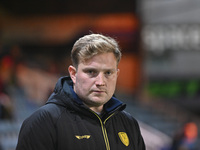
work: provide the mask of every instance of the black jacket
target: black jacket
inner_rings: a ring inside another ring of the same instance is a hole
[[[111,98],[104,106],[104,113],[100,116],[86,107],[72,90],[72,80],[68,77],[64,77],[59,79],[54,91],[45,105],[40,108],[28,118],[24,121],[22,126],[20,132],[17,145],[16,150],[145,150],[144,144],[137,121],[126,112],[124,111],[125,105],[114,97]]]

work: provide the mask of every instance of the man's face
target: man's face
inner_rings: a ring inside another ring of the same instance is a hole
[[[78,66],[77,70],[73,67],[71,69],[75,69],[74,73],[70,73],[70,74],[74,84],[74,90],[76,93],[83,101],[88,107],[97,109],[101,108],[102,109],[104,104],[113,96],[116,86],[117,78],[119,71],[117,68],[117,62],[115,57],[113,53],[109,52],[110,53],[105,53],[99,54],[83,62],[80,62]],[[69,71],[70,72],[70,68]]]

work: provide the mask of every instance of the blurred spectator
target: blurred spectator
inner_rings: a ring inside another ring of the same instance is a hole
[[[56,83],[57,77],[54,75],[44,71],[38,68],[31,68],[26,65],[22,64],[18,64],[17,69],[16,67],[16,72],[17,84],[24,90],[26,94],[27,100],[31,101],[40,106],[41,105],[43,105],[46,101],[47,98],[52,91],[53,91],[55,83]]]
[[[13,71],[14,62],[11,56],[10,55],[6,55],[1,59],[0,64],[0,79],[2,83],[4,86],[10,84],[13,73],[12,71]]]
[[[9,95],[8,94],[8,89],[7,89],[9,84],[10,84],[12,76],[13,61],[11,57],[8,55],[6,55],[1,59],[0,64],[0,119],[11,119],[12,117],[12,112],[13,108],[11,99]]]
[[[10,97],[6,94],[4,93],[0,93],[0,120],[3,119],[12,119],[12,107],[13,109],[12,104]]]
[[[198,135],[198,130],[197,125],[193,122],[190,122],[186,123],[179,133],[176,134],[173,140],[171,150],[197,150],[196,145],[195,147],[197,137]]]

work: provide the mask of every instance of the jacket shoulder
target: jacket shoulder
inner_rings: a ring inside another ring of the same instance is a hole
[[[121,110],[121,115],[127,119],[134,122],[137,122],[137,120],[129,113],[123,110],[122,112]]]
[[[54,104],[48,104],[41,107],[36,111],[29,117],[24,121],[20,130],[17,147],[16,150],[23,150],[30,149],[34,150],[39,149],[47,149],[52,150],[57,140],[56,137],[56,129],[55,127],[58,119],[64,110],[61,106],[58,106]],[[44,140],[45,138],[45,142]]]
[[[125,121],[127,125],[130,125],[130,127],[134,127],[138,129],[139,129],[139,124],[137,120],[129,113],[123,110],[123,112],[122,110],[119,114],[123,121],[124,123]]]
[[[38,122],[42,123],[42,122],[44,123],[48,121],[49,124],[50,122],[54,124],[58,121],[57,120],[64,110],[64,107],[54,104],[50,104],[52,103],[48,104],[47,104],[41,107],[37,110],[30,116],[24,121],[24,124],[29,124]]]

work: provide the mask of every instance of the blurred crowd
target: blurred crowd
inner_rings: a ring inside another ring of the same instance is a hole
[[[197,150],[196,145],[195,146],[196,142],[196,141],[198,134],[198,128],[196,124],[197,123],[192,122],[188,122],[186,123],[185,123],[183,127],[182,127],[180,131],[178,131],[175,135],[172,143],[171,150]]]
[[[15,116],[16,108],[15,104],[18,103],[16,97],[16,93],[19,92],[23,93],[26,101],[28,101],[36,106],[40,106],[43,105],[54,88],[56,82],[59,76],[63,71],[61,67],[60,63],[62,63],[62,58],[57,58],[61,61],[57,62],[50,57],[46,58],[39,54],[31,53],[33,54],[28,54],[23,51],[20,46],[15,45],[8,48],[0,48],[0,120],[13,120]]]

